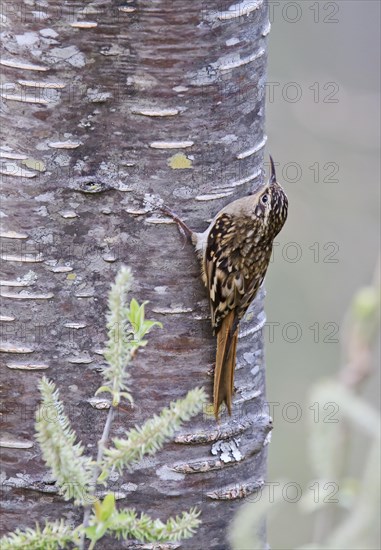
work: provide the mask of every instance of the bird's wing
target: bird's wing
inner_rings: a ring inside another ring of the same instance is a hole
[[[244,275],[240,269],[241,264],[240,243],[237,233],[237,228],[233,216],[223,213],[216,220],[209,233],[207,243],[205,254],[205,269],[211,309],[212,325],[216,333],[217,333],[225,316],[231,311],[236,309],[240,302],[245,291],[245,284]],[[238,322],[238,318],[233,324],[235,329]]]
[[[221,327],[223,320],[232,309],[235,313],[235,318],[232,327],[234,331],[257,292],[264,279],[271,253],[271,249],[260,254],[253,239],[255,232],[259,230],[254,220],[251,221],[251,228],[252,236],[248,235],[247,223],[240,224],[236,216],[229,214],[225,212],[218,216],[208,235],[205,254],[205,270],[210,301],[212,325],[216,335]]]

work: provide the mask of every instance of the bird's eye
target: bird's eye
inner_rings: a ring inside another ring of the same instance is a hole
[[[269,199],[269,198],[268,194],[264,194],[261,198],[261,202],[264,204],[267,204]]]

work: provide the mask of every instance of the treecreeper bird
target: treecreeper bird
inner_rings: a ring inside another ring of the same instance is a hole
[[[201,261],[202,269],[202,278],[209,294],[212,327],[217,338],[217,345],[214,380],[214,412],[217,419],[221,403],[225,402],[230,415],[232,408],[232,398],[234,387],[234,375],[239,324],[249,306],[262,284],[269,264],[274,239],[286,221],[288,209],[288,199],[281,186],[277,183],[273,159],[270,157],[271,170],[268,183],[260,187],[255,193],[236,200],[224,207],[214,218],[204,233],[193,232],[178,216],[165,207],[160,209],[172,218],[195,247]]]

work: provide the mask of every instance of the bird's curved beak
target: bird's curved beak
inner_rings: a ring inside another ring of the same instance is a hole
[[[269,155],[270,161],[270,172],[269,183],[272,184],[276,183],[277,182],[276,178],[275,165],[273,159],[271,155]]]

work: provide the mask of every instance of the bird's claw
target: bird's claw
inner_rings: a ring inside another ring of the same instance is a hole
[[[191,241],[192,233],[192,232],[188,226],[177,215],[167,207],[164,205],[158,206],[162,213],[169,217],[176,223],[181,234],[185,239],[184,243],[184,247],[187,242]]]

